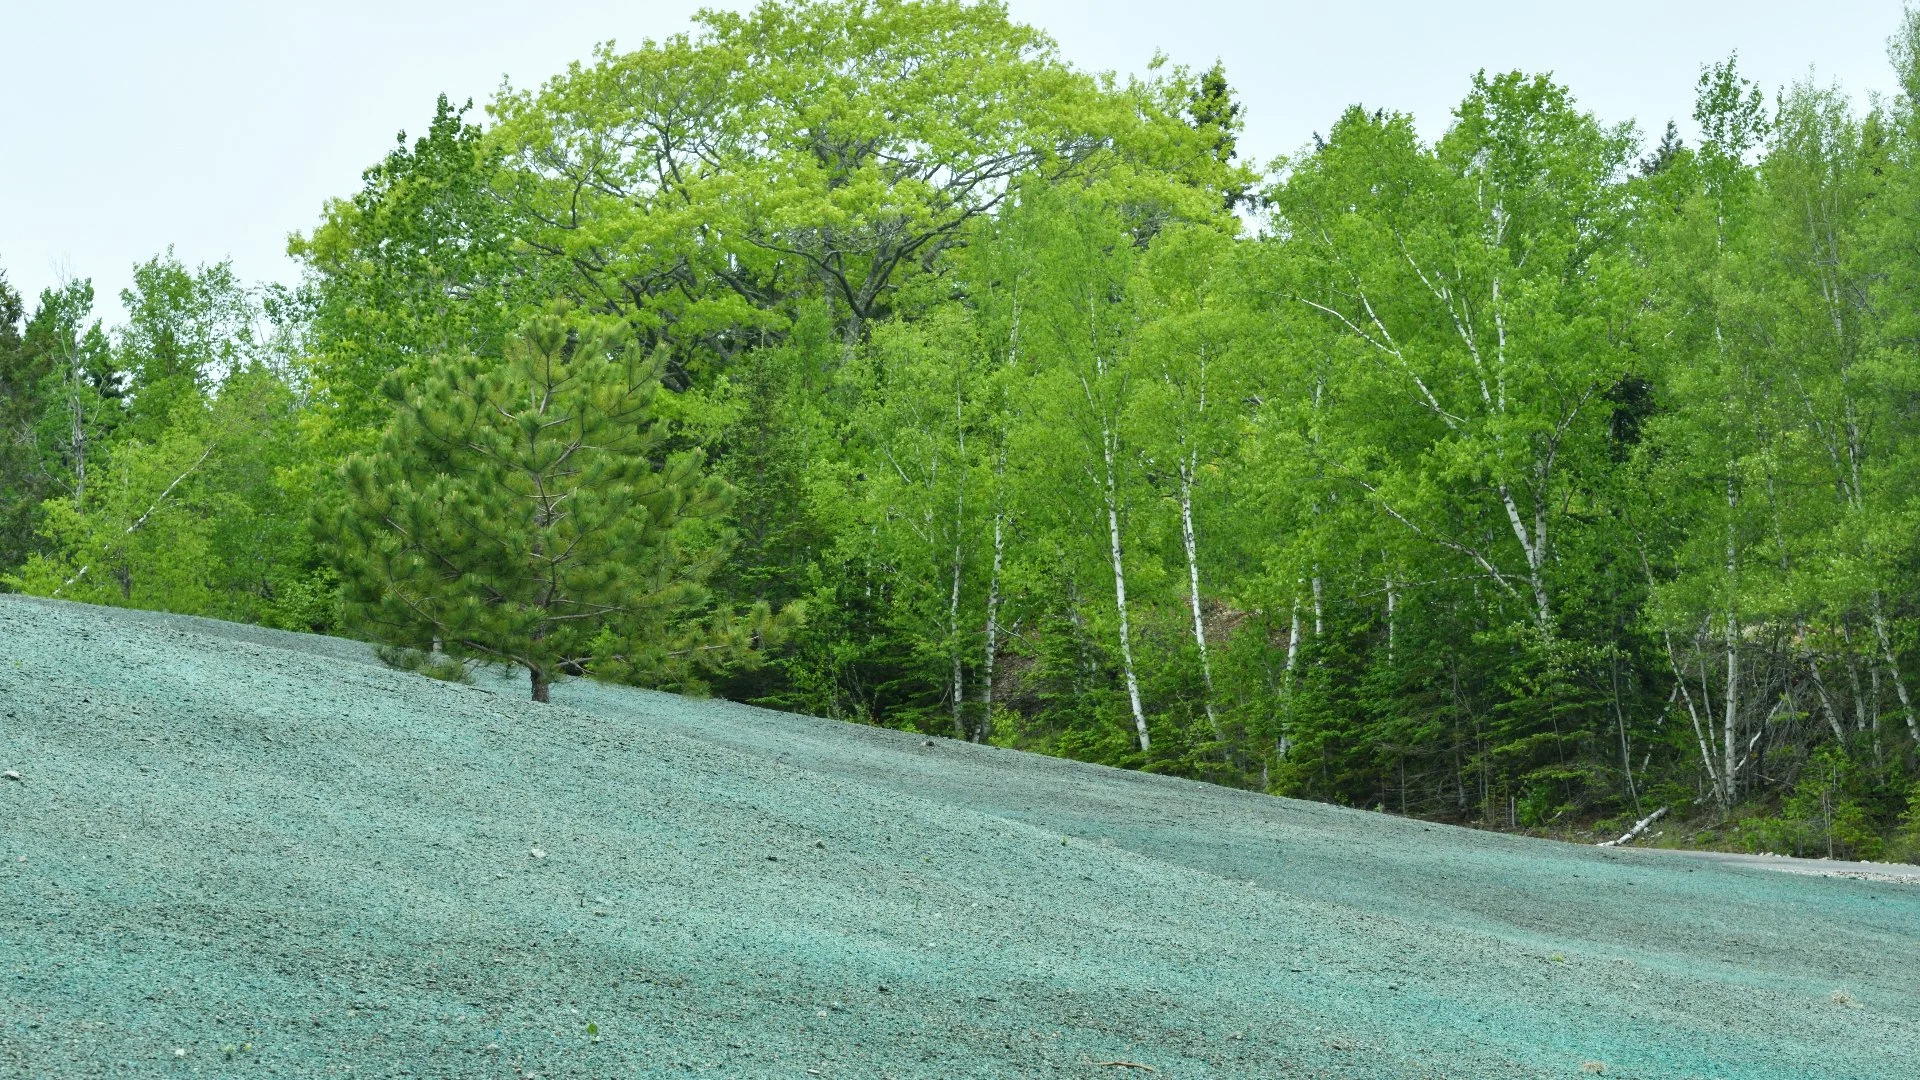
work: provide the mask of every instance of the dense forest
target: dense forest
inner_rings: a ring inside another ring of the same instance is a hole
[[[1354,106],[1291,158],[1252,164],[1235,153],[1242,112],[1225,72],[1160,64],[1129,82],[1079,71],[997,4],[934,0],[771,0],[748,14],[705,13],[685,36],[597,53],[536,89],[505,89],[481,110],[445,100],[289,247],[304,269],[298,288],[259,287],[163,253],[138,268],[110,326],[85,280],[25,300],[0,283],[0,567],[9,590],[368,637],[395,663],[458,679],[473,662],[521,666],[541,699],[554,678],[593,676],[1491,828],[1614,831],[1669,806],[1664,842],[1920,860],[1920,21],[1889,28],[1902,95],[1861,105],[1824,86],[1755,87],[1729,58],[1701,70],[1693,142],[1599,121],[1548,75],[1479,73],[1435,142],[1403,114]]]

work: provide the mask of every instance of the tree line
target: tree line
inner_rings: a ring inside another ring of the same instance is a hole
[[[1920,23],[1909,13],[1891,41],[1902,94],[1864,107],[1810,81],[1767,94],[1727,59],[1701,71],[1694,144],[1599,121],[1549,76],[1480,73],[1435,141],[1403,114],[1352,107],[1296,155],[1256,168],[1235,152],[1242,112],[1224,72],[1158,64],[1134,81],[1082,73],[998,5],[925,0],[775,0],[627,52],[609,45],[535,89],[505,89],[480,113],[446,101],[291,244],[303,283],[265,290],[164,254],[137,269],[117,327],[94,321],[87,282],[45,291],[33,312],[0,286],[0,565],[12,590],[368,637],[394,662],[458,678],[470,661],[520,666],[539,700],[557,677],[593,676],[1502,829],[1612,827],[1672,807],[1674,840],[1859,857],[1920,857],[1920,563]]]

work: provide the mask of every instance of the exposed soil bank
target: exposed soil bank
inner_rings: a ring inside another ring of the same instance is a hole
[[[1908,884],[1764,872],[1660,852],[1600,850],[1440,826],[887,731],[580,682],[557,685],[551,708],[524,702],[520,684],[467,688],[383,669],[357,644],[206,622],[0,597],[0,767],[22,777],[0,782],[0,1075],[579,1076],[659,1075],[877,1077],[1146,1076],[1111,1061],[1154,1066],[1157,1076],[1509,1077],[1911,1077],[1920,1054],[1920,889]]]

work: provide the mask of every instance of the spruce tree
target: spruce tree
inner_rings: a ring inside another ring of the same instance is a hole
[[[26,311],[20,294],[8,284],[5,273],[0,270],[0,568],[10,568],[23,561],[32,544],[40,500],[40,456],[30,436],[38,419],[41,375],[24,347],[21,331]]]
[[[663,453],[667,434],[656,400],[666,363],[664,349],[649,357],[619,342],[617,325],[572,317],[558,308],[525,321],[496,362],[463,355],[446,358],[415,384],[391,378],[384,388],[395,410],[375,452],[350,458],[344,468],[347,498],[327,529],[337,550],[347,602],[368,626],[394,644],[424,647],[437,642],[453,657],[516,665],[529,671],[533,701],[546,701],[556,673],[581,670],[608,638],[642,636],[701,600],[703,560],[689,557],[687,538],[696,521],[717,516],[728,504],[729,488],[705,474],[699,450]]]

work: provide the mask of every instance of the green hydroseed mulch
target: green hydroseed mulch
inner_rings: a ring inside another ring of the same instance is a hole
[[[1920,887],[1723,868],[1662,853],[1594,849],[1488,834],[732,705],[571,681],[537,707],[518,680],[463,687],[381,668],[359,644],[188,619],[0,597],[0,767],[23,777],[0,782],[0,1076],[903,1077],[1125,1076],[1186,1077],[1807,1077],[1920,1076]]]

